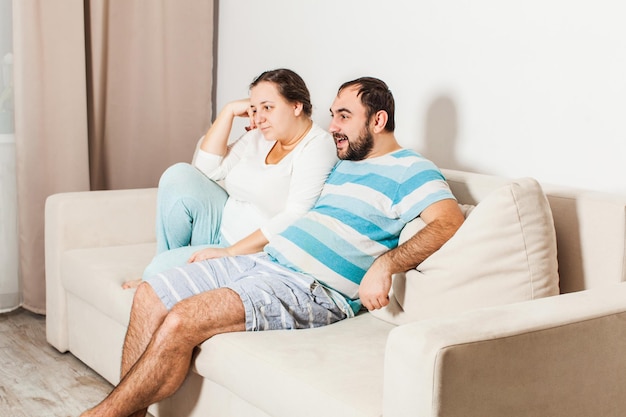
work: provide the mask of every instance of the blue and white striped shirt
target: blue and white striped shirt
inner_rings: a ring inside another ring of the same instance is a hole
[[[264,250],[278,262],[297,271],[313,275],[320,283],[337,291],[346,297],[354,309],[358,310],[358,287],[365,273],[377,257],[397,246],[400,233],[405,224],[417,217],[426,207],[440,200],[454,198],[442,174],[434,164],[412,150],[403,149],[386,155],[359,161],[339,161],[332,171],[315,206],[305,215],[281,233],[272,238]]]

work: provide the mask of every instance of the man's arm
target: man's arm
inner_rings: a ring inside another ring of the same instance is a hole
[[[404,243],[377,258],[365,275],[360,285],[359,296],[362,303],[368,310],[378,309],[386,306],[389,302],[388,296],[391,286],[392,274],[409,270],[414,268],[438,249],[453,236],[464,221],[464,217],[455,200],[447,199],[436,202],[425,209],[420,215],[426,226]]]

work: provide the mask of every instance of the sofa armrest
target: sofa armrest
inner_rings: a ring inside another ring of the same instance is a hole
[[[47,198],[45,209],[45,257],[46,279],[46,329],[48,342],[63,352],[68,350],[65,294],[61,281],[61,257],[64,252],[71,249],[126,245],[136,243],[146,243],[155,241],[156,198],[157,188],[146,189],[136,189],[58,193]]]
[[[383,414],[387,417],[414,416],[426,417],[521,416],[549,415],[554,417],[591,416],[626,416],[626,336],[626,284],[616,284],[590,290],[514,304],[477,310],[445,317],[429,319],[400,326],[390,333],[386,349]]]

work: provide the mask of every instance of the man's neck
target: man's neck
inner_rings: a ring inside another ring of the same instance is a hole
[[[397,141],[394,134],[391,132],[379,133],[381,134],[374,135],[374,146],[368,155],[365,159],[367,159],[382,156],[396,151],[402,148]]]

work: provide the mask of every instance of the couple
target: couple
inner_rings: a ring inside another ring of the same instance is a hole
[[[213,257],[161,272],[139,285],[134,299],[122,357],[122,380],[106,399],[82,416],[144,416],[148,406],[174,393],[186,378],[195,346],[214,335],[224,332],[306,328],[326,325],[355,315],[361,308],[378,309],[387,306],[392,274],[414,268],[447,241],[463,223],[463,216],[443,176],[434,164],[412,151],[401,148],[394,135],[394,100],[386,84],[378,79],[366,77],[342,84],[330,109],[332,119],[329,130],[333,137],[339,161],[328,176],[319,198],[312,209],[281,231],[270,236],[262,252],[245,255]],[[427,226],[402,245],[397,245],[400,232],[405,224],[419,216]],[[259,104],[252,99],[251,104],[258,113]],[[255,117],[257,126],[263,126],[262,118]]]

